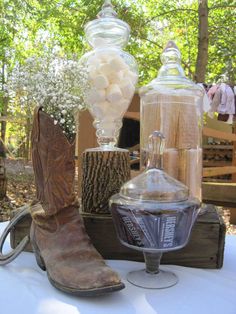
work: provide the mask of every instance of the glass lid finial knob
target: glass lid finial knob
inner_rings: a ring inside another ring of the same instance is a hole
[[[117,17],[117,14],[110,0],[105,0],[103,6],[102,5],[102,9],[98,14],[98,18],[113,17],[113,18]]]
[[[160,131],[154,131],[149,137],[149,147],[147,168],[150,169],[154,168],[163,169],[163,162],[164,142],[165,137],[164,136]]]

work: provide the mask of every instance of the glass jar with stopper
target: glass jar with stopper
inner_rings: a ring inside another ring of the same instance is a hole
[[[155,130],[160,130],[165,137],[164,166],[164,170],[173,177],[188,186],[191,195],[201,200],[202,166],[202,132],[203,110],[203,101],[204,89],[187,78],[181,65],[181,55],[179,49],[173,41],[169,41],[161,57],[162,65],[156,78],[147,85],[140,89],[141,104],[140,133],[141,166],[145,168],[147,160],[148,142],[149,135]]]
[[[86,38],[93,50],[83,55],[80,60],[83,95],[84,100],[94,120],[93,124],[96,129],[97,141],[100,146],[94,150],[119,150],[115,147],[119,135],[119,131],[122,125],[122,119],[133,97],[138,77],[138,71],[135,59],[128,53],[122,50],[128,43],[130,32],[130,28],[128,24],[118,18],[110,1],[105,0],[97,19],[87,23],[85,27]]]
[[[130,272],[127,277],[128,281],[138,286],[148,288],[166,288],[175,285],[178,280],[174,273],[167,271],[162,271],[159,267],[162,254],[166,252],[182,248],[186,245],[189,239],[192,227],[199,211],[200,203],[198,199],[190,196],[188,188],[182,183],[173,178],[163,171],[163,163],[164,137],[162,133],[155,130],[149,138],[148,145],[148,158],[145,171],[133,179],[125,183],[121,188],[119,193],[111,197],[110,202],[110,209],[117,233],[119,239],[123,245],[143,252],[146,265],[146,269],[144,270]]]

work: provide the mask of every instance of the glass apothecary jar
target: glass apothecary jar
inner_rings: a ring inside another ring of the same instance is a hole
[[[83,98],[94,120],[93,124],[96,129],[97,140],[99,145],[99,150],[117,149],[115,147],[119,135],[119,131],[122,125],[122,119],[133,97],[138,77],[138,69],[135,59],[128,53],[122,50],[128,43],[130,32],[130,28],[128,24],[117,18],[111,2],[107,0],[104,4],[100,13],[98,14],[98,18],[86,24],[85,31],[87,40],[93,50],[87,53],[80,58],[81,74],[81,78],[83,89]]]
[[[141,166],[144,168],[146,164],[148,145],[148,136],[155,130],[159,130],[165,135],[164,169],[167,173],[188,186],[191,195],[201,200],[202,164],[202,131],[203,109],[203,101],[204,91],[200,86],[187,79],[181,66],[181,55],[179,50],[173,41],[169,41],[161,57],[161,60],[163,64],[159,71],[157,78],[152,81],[147,85],[140,89],[141,105],[140,134]]]
[[[110,200],[110,209],[118,237],[122,244],[133,249],[143,251],[146,264],[146,270],[129,273],[127,279],[132,283],[138,286],[149,288],[163,288],[171,286],[177,282],[177,278],[173,273],[159,270],[159,266],[162,254],[166,252],[182,248],[186,245],[189,239],[192,227],[199,212],[200,204],[199,199],[189,196],[189,189],[182,183],[173,178],[163,171],[163,136],[160,132],[156,131],[149,137],[148,150],[148,161],[146,170],[135,178],[125,183],[121,188],[120,193],[113,196]]]

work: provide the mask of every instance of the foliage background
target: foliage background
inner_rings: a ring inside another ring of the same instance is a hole
[[[201,70],[205,82],[210,83],[225,81],[230,82],[235,85],[236,77],[236,42],[235,38],[236,28],[236,0],[168,0],[113,0],[114,5],[119,17],[131,25],[131,37],[127,49],[138,61],[140,74],[139,81],[140,86],[146,83],[155,77],[160,66],[160,54],[169,39],[175,40],[181,51],[183,66],[188,77],[196,81],[196,72]],[[71,59],[78,58],[89,49],[85,39],[84,30],[85,23],[95,18],[102,5],[103,0],[0,0],[0,91],[1,137],[13,155],[29,157],[29,150],[27,144],[31,122],[31,112],[22,110],[15,102],[15,110],[9,114],[9,104],[12,97],[6,93],[6,89],[8,78],[15,67],[25,63],[28,57],[50,55],[56,51],[61,56]],[[206,19],[209,28],[205,30],[205,38],[207,45],[207,51],[200,51],[199,40],[199,30],[201,19]],[[208,54],[207,64],[200,70],[196,66],[199,53]],[[199,10],[204,5],[207,16],[199,16]]]

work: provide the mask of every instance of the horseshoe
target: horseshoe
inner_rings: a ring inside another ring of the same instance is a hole
[[[7,226],[3,232],[0,238],[0,266],[6,265],[12,261],[23,251],[26,246],[30,241],[29,235],[25,236],[22,240],[17,246],[17,247],[8,253],[7,254],[3,254],[2,252],[5,241],[8,235],[12,229],[16,226],[18,222],[22,220],[29,212],[26,206],[24,206],[12,219]]]

